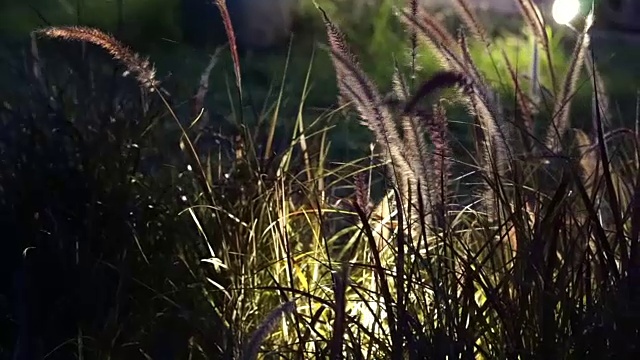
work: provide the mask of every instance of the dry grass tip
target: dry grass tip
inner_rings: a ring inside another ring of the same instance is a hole
[[[124,77],[132,73],[141,86],[153,91],[159,86],[159,82],[156,78],[156,74],[155,69],[147,58],[143,58],[113,37],[97,29],[87,27],[75,26],[63,26],[59,27],[49,27],[41,29],[35,31],[36,34],[51,38],[91,43],[100,47],[107,51],[113,58],[121,62],[127,69],[124,73]]]

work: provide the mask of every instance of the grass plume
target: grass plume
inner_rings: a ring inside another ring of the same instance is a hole
[[[538,7],[533,0],[516,0],[516,2],[526,23],[529,27],[533,35],[534,40],[540,45],[544,54],[546,55],[549,66],[549,71],[551,79],[552,89],[557,92],[557,82],[555,72],[552,65],[551,50],[549,38],[546,29],[546,24]]]
[[[96,45],[102,48],[106,51],[116,60],[120,61],[127,68],[125,75],[130,72],[134,75],[141,86],[153,92],[158,87],[159,82],[156,78],[156,72],[154,67],[147,58],[142,57],[123,44],[112,36],[97,29],[79,26],[61,26],[59,27],[51,27],[40,29],[35,31],[38,35],[58,39],[84,42]]]
[[[259,349],[265,339],[269,336],[270,332],[274,329],[280,319],[287,314],[295,311],[295,302],[290,301],[282,304],[271,311],[251,336],[250,339],[243,352],[242,360],[253,360],[257,359]]]
[[[584,68],[585,58],[590,41],[588,33],[589,28],[586,27],[575,45],[571,59],[569,63],[569,69],[566,75],[555,102],[554,107],[553,124],[549,127],[545,144],[547,148],[553,152],[558,152],[561,147],[561,143],[566,132],[570,125],[569,120],[570,113],[571,99],[575,94],[576,88],[581,72]]]

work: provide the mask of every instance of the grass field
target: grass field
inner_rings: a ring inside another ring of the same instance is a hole
[[[367,9],[355,20],[343,1],[320,1],[327,15],[310,5],[290,43],[269,51],[242,53],[236,64],[229,47],[196,49],[162,36],[123,48],[113,39],[89,30],[65,29],[40,33],[34,44],[25,37],[0,49],[0,295],[0,359],[276,359],[616,359],[637,357],[640,337],[640,210],[636,205],[640,189],[637,116],[638,50],[616,35],[594,36],[590,45],[602,80],[595,91],[585,61],[589,49],[578,35],[549,23],[542,33],[531,20],[496,23],[491,16],[438,15],[409,8],[397,15],[388,1]],[[529,97],[533,38],[540,43],[540,98]],[[451,41],[437,29],[446,28],[455,40],[457,27],[466,28],[465,42]],[[154,73],[130,50],[149,57],[156,69]],[[419,46],[411,42],[412,31],[420,35]]]

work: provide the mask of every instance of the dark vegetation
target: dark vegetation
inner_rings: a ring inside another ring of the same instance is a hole
[[[343,34],[340,5],[312,10],[322,34],[322,49],[315,48],[316,31],[292,46],[274,74],[276,54],[237,54],[232,47],[222,47],[182,72],[167,76],[172,61],[146,60],[115,38],[93,28],[54,26],[35,30],[19,56],[7,56],[0,106],[0,359],[251,359],[255,358],[408,359],[628,359],[640,355],[640,192],[638,130],[631,84],[613,88],[590,50],[587,23],[565,58],[530,0],[518,0],[525,23],[540,48],[539,66],[532,71],[508,57],[508,40],[493,37],[465,1],[456,0],[459,34],[411,0],[394,15],[391,7],[376,13],[371,39],[346,40],[363,30],[355,26]],[[396,38],[377,59],[366,59],[381,42]],[[295,60],[300,53],[314,56],[304,65]],[[616,92],[628,97],[617,103]]]

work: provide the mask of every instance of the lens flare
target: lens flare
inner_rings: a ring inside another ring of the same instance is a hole
[[[555,22],[561,25],[566,25],[570,23],[578,14],[580,10],[580,4],[579,0],[555,0],[552,7],[552,16]]]

